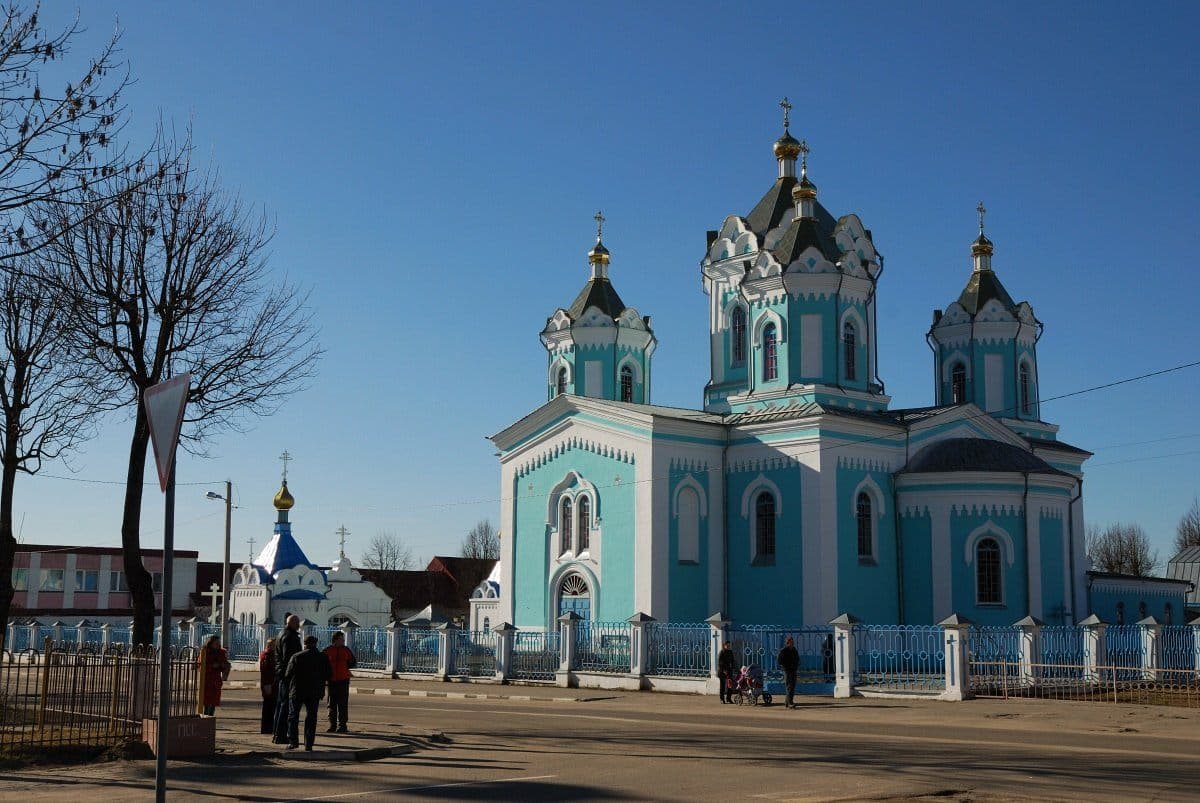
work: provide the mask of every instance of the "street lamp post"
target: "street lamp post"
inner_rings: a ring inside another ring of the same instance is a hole
[[[231,481],[225,481],[225,496],[209,490],[207,498],[217,500],[223,500],[226,506],[225,521],[224,556],[222,567],[222,577],[221,594],[222,598],[221,623],[221,642],[224,649],[231,650],[229,639],[229,590],[230,542],[231,538],[232,486]]]

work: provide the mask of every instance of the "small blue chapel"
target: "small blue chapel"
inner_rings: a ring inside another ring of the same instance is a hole
[[[785,106],[784,134],[773,144],[777,176],[747,214],[732,214],[708,234],[699,272],[708,301],[709,372],[701,411],[651,405],[651,360],[657,341],[649,318],[624,302],[609,275],[612,258],[598,225],[596,243],[587,256],[590,275],[574,302],[550,315],[540,337],[547,352],[546,403],[491,438],[500,453],[502,551],[497,619],[524,629],[553,628],[556,617],[571,610],[588,620],[615,621],[643,612],[660,621],[699,622],[719,611],[740,623],[823,624],[844,611],[874,623],[934,624],[954,611],[982,624],[1008,625],[1028,614],[1053,624],[1072,623],[1086,615],[1087,584],[1082,501],[1082,465],[1091,453],[1057,439],[1058,426],[1041,418],[1037,350],[1044,329],[1028,302],[1015,302],[993,266],[994,244],[985,234],[983,205],[962,292],[934,314],[927,339],[934,353],[933,406],[891,409],[877,362],[877,289],[885,262],[869,228],[853,212],[836,217],[822,205],[808,167],[809,148],[790,134]]]

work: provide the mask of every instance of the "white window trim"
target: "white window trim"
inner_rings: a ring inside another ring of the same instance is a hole
[[[878,563],[879,559],[879,542],[878,535],[880,522],[885,513],[884,504],[884,495],[881,489],[872,476],[868,475],[858,483],[851,496],[850,503],[850,518],[855,524],[855,534],[856,554],[860,561]],[[871,556],[865,556],[857,553],[857,501],[860,493],[866,493],[872,504],[872,514],[870,519],[871,529]]]
[[[779,538],[780,534],[779,523],[783,514],[783,497],[777,485],[761,472],[747,487],[742,497],[741,510],[743,518],[747,519],[749,536],[749,558],[752,564],[757,564],[760,559],[765,560],[767,556],[758,556],[757,515],[755,503],[759,493],[766,490],[774,496],[776,525],[775,538],[775,552],[769,557],[773,564],[779,552]]]
[[[777,345],[787,343],[787,333],[783,318],[773,310],[767,309],[762,312],[755,321],[753,329],[753,344],[755,348],[761,349],[763,345],[763,332],[767,324],[774,323],[776,327]]]
[[[574,376],[572,363],[560,356],[552,363],[549,375],[549,384],[556,397],[558,394],[558,374],[560,369],[565,368],[567,373],[566,376],[566,383],[568,390],[574,386]]]
[[[975,592],[975,602],[977,606],[990,607],[1007,607],[1006,580],[1006,568],[1012,568],[1015,561],[1015,551],[1013,542],[1009,534],[993,522],[989,521],[969,533],[964,545],[966,563],[973,568],[972,581]],[[988,537],[998,542],[1002,558],[999,582],[1000,600],[996,602],[981,602],[977,568],[974,565],[978,544]]]

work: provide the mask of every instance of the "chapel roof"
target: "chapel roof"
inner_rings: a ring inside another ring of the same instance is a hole
[[[808,247],[815,247],[829,261],[836,264],[841,258],[841,252],[832,236],[833,226],[822,226],[818,218],[798,218],[793,221],[771,251],[782,266],[791,265]]]
[[[934,443],[918,452],[902,471],[906,473],[933,473],[983,471],[992,472],[1027,472],[1043,474],[1063,474],[1029,451],[1008,443],[980,438],[951,438]]]
[[[1167,578],[1192,582],[1192,588],[1188,596],[1188,602],[1193,605],[1200,604],[1200,546],[1194,546],[1183,549],[1168,561],[1166,572]]]
[[[290,524],[284,522],[276,524],[274,535],[254,560],[253,564],[266,570],[270,575],[275,576],[281,570],[301,565],[312,568],[318,568],[309,561],[303,550],[291,534]]]
[[[604,314],[616,320],[626,308],[608,277],[598,276],[590,278],[567,311],[573,320],[578,320],[589,307],[595,306]]]
[[[1005,308],[1009,312],[1015,316],[1017,305],[1004,287],[999,278],[993,270],[980,270],[972,273],[958,300],[959,305],[972,316],[977,314],[990,300],[998,300]]]

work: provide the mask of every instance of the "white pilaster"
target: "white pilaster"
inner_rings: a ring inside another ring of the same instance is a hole
[[[67,609],[74,607],[75,573],[77,563],[77,555],[71,552],[66,555],[64,570],[63,597],[62,608]]]
[[[108,610],[109,606],[109,579],[112,568],[112,556],[107,554],[100,557],[100,562],[98,578],[97,602],[97,611],[103,611]]]
[[[1025,505],[1024,512],[1026,523],[1027,540],[1026,549],[1026,565],[1029,600],[1029,609],[1026,614],[1039,619],[1043,617],[1040,534],[1041,508],[1031,500]]]
[[[806,448],[798,455],[801,495],[802,587],[803,623],[808,624],[818,624],[829,620],[819,618],[818,613],[821,608],[821,542],[820,533],[822,524],[821,513],[821,454],[818,448]]]
[[[839,512],[837,502],[837,464],[838,452],[834,450],[824,450],[819,453],[822,457],[822,469],[820,475],[820,528],[816,534],[820,542],[820,600],[815,617],[817,622],[827,622],[838,614],[838,534]]]

